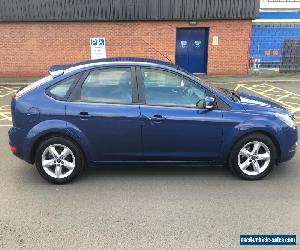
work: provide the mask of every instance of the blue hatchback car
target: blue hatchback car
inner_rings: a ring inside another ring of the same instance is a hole
[[[298,135],[293,115],[281,106],[263,99],[245,94],[204,84],[196,77],[173,64],[149,59],[127,58],[119,58],[84,62],[79,64],[55,66],[50,68],[50,75],[22,89],[13,97],[11,105],[13,127],[9,130],[10,146],[13,153],[30,164],[35,164],[42,177],[55,184],[63,184],[72,181],[87,165],[92,166],[122,163],[180,164],[185,165],[195,164],[228,165],[235,174],[243,179],[254,180],[260,179],[268,175],[275,164],[289,160],[295,155]]]

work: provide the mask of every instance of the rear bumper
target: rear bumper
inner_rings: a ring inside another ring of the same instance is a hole
[[[26,154],[24,148],[24,143],[26,139],[27,134],[25,130],[18,128],[12,127],[8,132],[9,137],[9,141],[10,147],[14,147],[15,149],[12,153],[19,158],[29,163],[31,163],[30,155]]]

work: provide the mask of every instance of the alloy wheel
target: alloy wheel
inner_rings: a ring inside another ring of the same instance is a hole
[[[44,151],[42,155],[42,166],[45,172],[50,176],[57,179],[62,179],[70,176],[73,172],[75,168],[75,157],[72,151],[67,146],[59,144],[52,144],[54,145],[49,145]]]
[[[268,167],[270,163],[271,159],[271,155],[270,150],[266,144],[262,142],[257,141],[253,141],[246,144],[240,151],[238,155],[238,165],[241,171],[247,175],[254,176],[259,175],[265,171]]]

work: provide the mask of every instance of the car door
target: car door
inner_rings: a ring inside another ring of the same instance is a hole
[[[78,129],[82,133],[84,138],[87,138],[92,161],[96,162],[103,161],[121,161],[134,159],[140,155],[141,151],[141,126],[139,106],[134,103],[137,95],[136,78],[134,74],[135,69],[130,67],[115,67],[113,68],[96,69],[86,73],[86,78],[78,84],[72,96],[73,101],[66,104],[66,113],[67,121]]]
[[[214,160],[219,157],[222,138],[222,111],[217,109],[209,111],[199,107],[203,106],[203,102],[206,95],[211,95],[208,91],[198,84],[189,79],[177,74],[160,69],[146,68],[139,69],[139,82],[144,102],[141,106],[141,116],[144,122],[142,129],[143,155],[146,160],[161,161],[207,161]]]

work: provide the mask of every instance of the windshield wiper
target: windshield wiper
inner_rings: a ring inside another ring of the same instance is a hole
[[[223,88],[219,88],[224,92],[234,101],[241,101],[240,96],[234,91]]]

